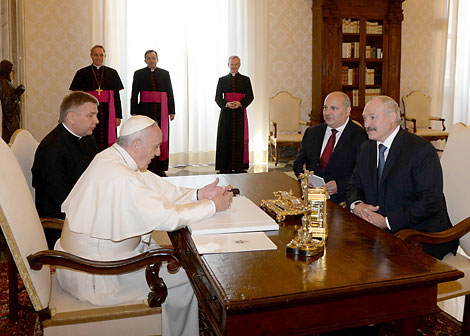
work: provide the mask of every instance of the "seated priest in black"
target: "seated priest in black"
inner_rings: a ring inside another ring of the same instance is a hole
[[[293,169],[297,177],[303,172],[304,164],[308,170],[313,171],[315,175],[322,177],[325,181],[325,186],[332,200],[339,204],[345,201],[347,184],[356,163],[356,158],[359,147],[367,138],[367,134],[361,126],[355,123],[349,118],[351,109],[351,103],[349,98],[344,92],[332,92],[325,98],[323,108],[323,116],[325,123],[310,127],[305,131],[300,149],[295,160]]]
[[[100,151],[107,148],[116,142],[116,128],[120,125],[122,117],[122,110],[120,96],[120,91],[124,88],[118,73],[115,69],[103,65],[106,54],[104,47],[100,45],[96,45],[91,48],[90,56],[92,60],[92,64],[77,71],[73,79],[69,89],[75,91],[84,91],[94,96],[99,101],[98,114],[99,125],[94,129],[93,133],[98,147]]]
[[[387,96],[378,96],[367,103],[363,112],[364,123],[369,139],[360,146],[356,165],[347,188],[347,201],[350,211],[365,220],[378,227],[389,231],[393,234],[403,229],[413,229],[424,232],[440,232],[452,227],[447,212],[445,198],[443,192],[443,175],[438,155],[434,147],[429,141],[406,131],[400,127],[400,109],[397,103],[391,98]],[[441,260],[449,251],[455,254],[458,246],[458,239],[447,243],[433,245],[423,244],[423,251]]]
[[[95,140],[92,133],[98,123],[97,115],[99,102],[92,95],[79,91],[71,93],[64,98],[60,107],[59,123],[41,142],[36,151],[32,171],[32,184],[35,189],[35,200],[38,213],[40,217],[65,218],[65,214],[61,212],[61,205],[81,175],[98,152]],[[60,230],[45,228],[49,248],[53,249],[55,242],[60,236]]]

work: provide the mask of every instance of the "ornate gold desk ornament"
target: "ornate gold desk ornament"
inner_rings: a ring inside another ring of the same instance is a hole
[[[293,195],[292,190],[288,192],[284,191],[277,191],[273,193],[276,199],[272,200],[261,200],[260,207],[267,212],[272,211],[276,216],[276,221],[281,222],[285,220],[287,216],[300,215],[304,213],[304,207],[301,199]]]
[[[302,222],[302,227],[296,232],[295,236],[291,242],[287,244],[286,249],[287,253],[291,253],[306,256],[313,256],[323,251],[328,234],[328,229],[326,217],[328,193],[324,187],[314,188],[309,187],[309,177],[314,173],[304,169],[304,173],[300,175],[304,204]]]

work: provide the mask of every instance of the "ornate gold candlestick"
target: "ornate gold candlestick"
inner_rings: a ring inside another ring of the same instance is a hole
[[[302,222],[302,227],[296,233],[294,238],[286,247],[287,253],[292,253],[307,256],[313,256],[323,251],[328,234],[328,229],[326,217],[328,193],[324,187],[314,188],[309,187],[309,177],[314,173],[304,169],[304,173],[300,175],[304,204]]]

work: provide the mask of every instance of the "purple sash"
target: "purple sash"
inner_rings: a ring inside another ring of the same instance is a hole
[[[247,113],[245,108],[244,111],[244,145],[243,160],[243,164],[249,164],[249,135],[248,126]],[[242,100],[245,96],[245,94],[229,92],[230,93],[224,93],[224,99],[228,102],[238,101]]]
[[[161,103],[161,122],[162,140],[162,144],[160,148],[160,152],[159,161],[163,161],[169,158],[169,143],[168,139],[169,131],[168,132],[169,124],[168,101],[166,92],[152,91],[140,91],[140,102],[145,103]]]
[[[103,90],[99,93],[96,89],[95,91],[85,91],[92,95],[101,103],[108,103],[109,107],[108,133],[108,146],[112,146],[116,141],[116,115],[114,101],[114,90]]]

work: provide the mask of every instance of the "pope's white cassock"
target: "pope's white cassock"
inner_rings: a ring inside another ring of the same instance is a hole
[[[61,210],[67,214],[61,237],[56,244],[56,249],[69,252],[82,257],[94,260],[116,260],[132,257],[146,251],[149,247],[150,235],[153,230],[166,231],[173,231],[192,223],[212,216],[216,211],[214,203],[209,200],[197,200],[197,189],[178,188],[149,171],[141,172],[132,157],[118,143],[98,154],[81,177],[63,204]],[[80,300],[88,301],[96,305],[112,305],[146,298],[149,292],[149,288],[145,279],[145,270],[121,275],[95,275],[64,269],[57,269],[57,278],[62,288]],[[168,295],[162,307],[162,327],[163,335],[198,335],[198,314],[197,301],[184,270],[180,269],[177,274],[168,274],[165,264],[160,270],[160,275],[164,280],[168,288]]]

